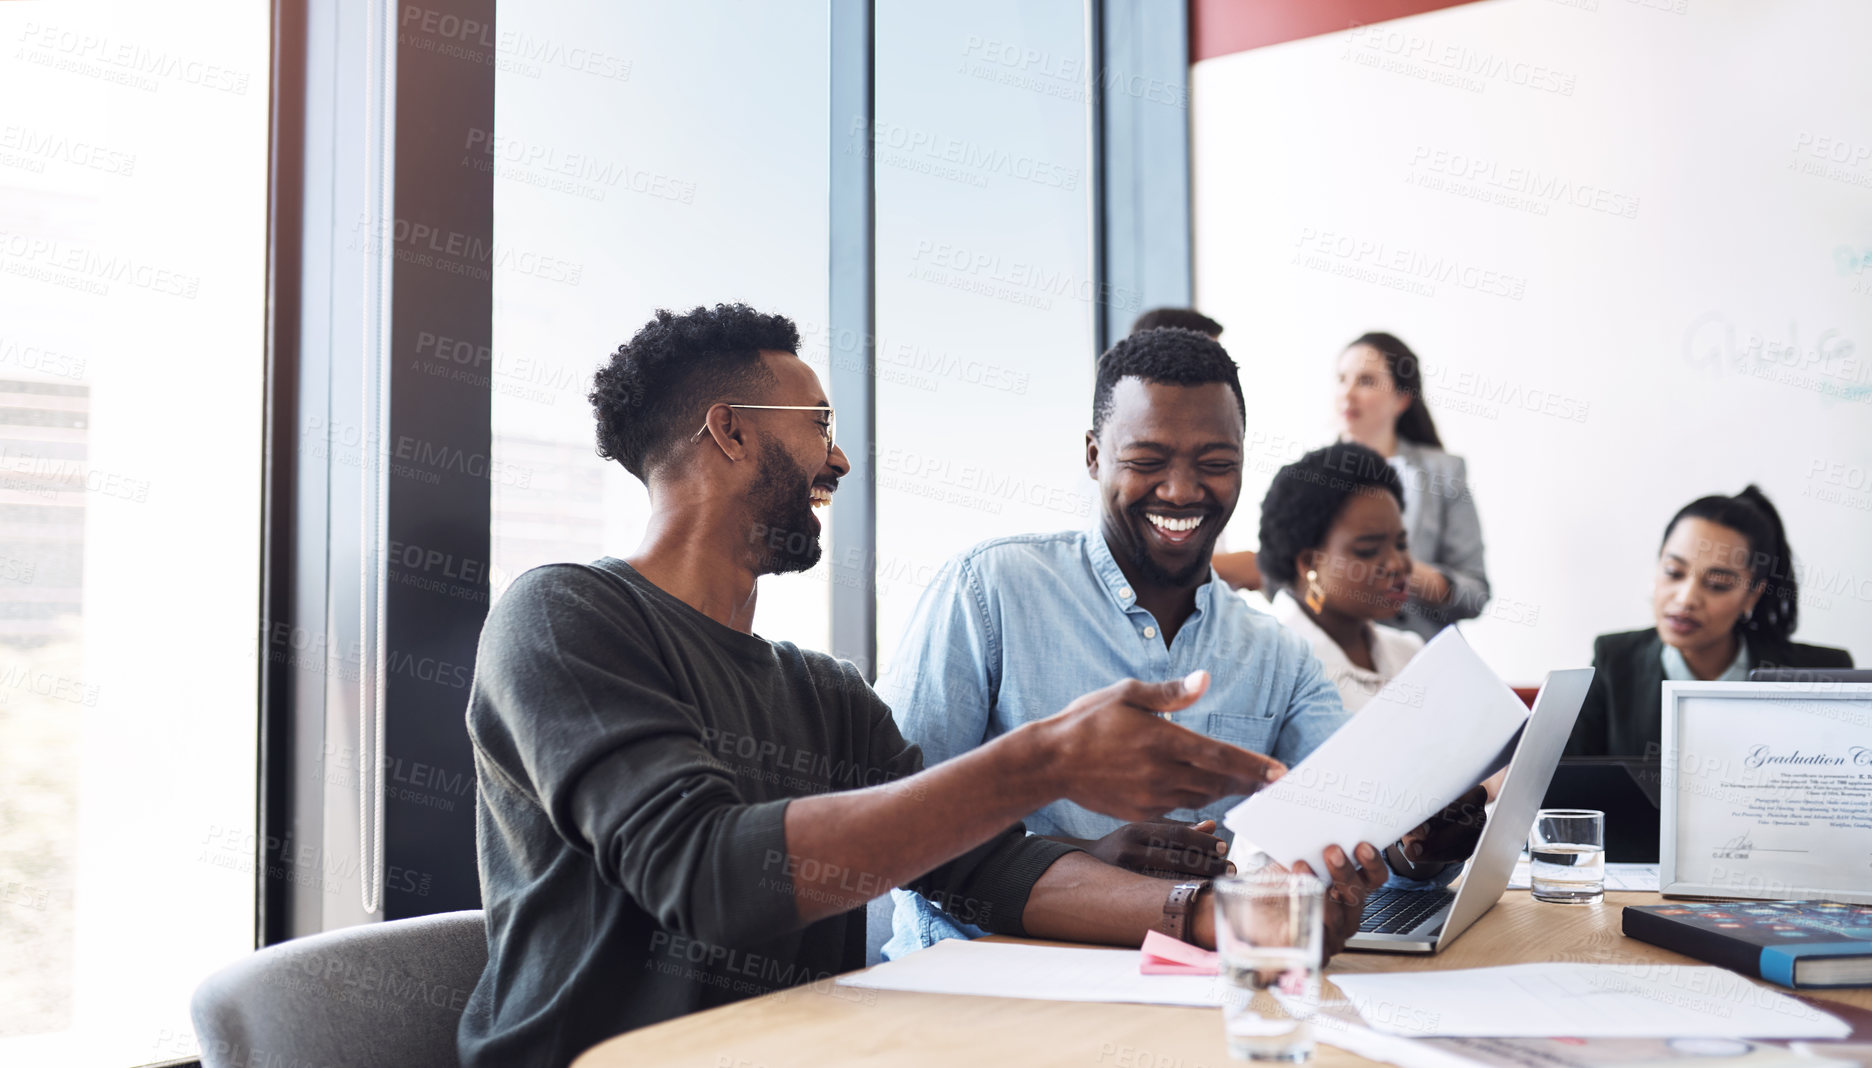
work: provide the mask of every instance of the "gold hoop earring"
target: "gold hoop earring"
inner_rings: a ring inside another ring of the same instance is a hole
[[[1307,584],[1304,596],[1304,603],[1310,612],[1317,614],[1322,610],[1325,602],[1325,591],[1318,581],[1317,571],[1309,569],[1306,573]]]

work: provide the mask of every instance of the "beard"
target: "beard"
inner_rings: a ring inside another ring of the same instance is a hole
[[[1211,562],[1208,556],[1194,561],[1179,571],[1172,572],[1160,566],[1141,543],[1134,547],[1131,561],[1141,577],[1152,584],[1176,588],[1188,587],[1195,584],[1198,577],[1206,574]]]
[[[753,524],[748,536],[756,548],[757,574],[782,574],[810,570],[822,555],[819,533],[810,500],[811,477],[774,442],[770,441],[762,446],[750,499]]]

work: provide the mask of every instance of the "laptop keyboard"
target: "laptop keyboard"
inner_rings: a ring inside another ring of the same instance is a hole
[[[1448,905],[1456,897],[1453,892],[1446,890],[1420,891],[1379,888],[1368,896],[1361,918],[1360,933],[1396,934],[1409,932],[1427,917]]]

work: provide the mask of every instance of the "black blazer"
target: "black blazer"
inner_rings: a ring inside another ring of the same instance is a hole
[[[1658,759],[1661,753],[1661,726],[1662,642],[1655,628],[1601,635],[1595,640],[1593,664],[1596,672],[1565,751],[1566,756],[1626,756]],[[1745,634],[1753,667],[1826,668],[1852,668],[1853,662],[1847,650],[1794,643],[1778,643]]]

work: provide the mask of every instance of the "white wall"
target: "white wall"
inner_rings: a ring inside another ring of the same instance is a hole
[[[1226,324],[1224,342],[1243,367],[1253,457],[1229,545],[1254,547],[1260,498],[1277,466],[1331,438],[1332,360],[1347,341],[1368,329],[1397,332],[1425,359],[1429,404],[1450,450],[1468,458],[1497,601],[1468,634],[1499,672],[1515,682],[1588,661],[1594,634],[1648,625],[1650,576],[1664,524],[1689,499],[1759,482],[1784,513],[1802,585],[1800,640],[1851,647],[1859,661],[1872,660],[1872,74],[1860,50],[1872,36],[1872,6],[1850,1],[1762,4],[1739,0],[1496,0],[1201,62],[1192,73],[1197,306]]]

